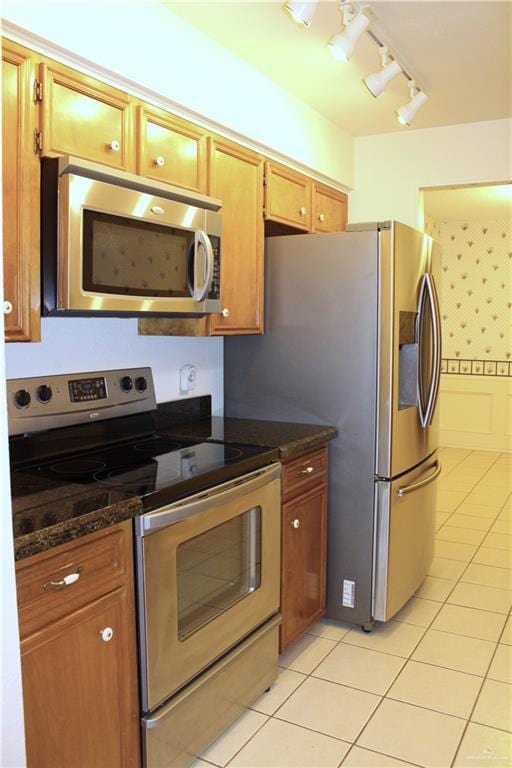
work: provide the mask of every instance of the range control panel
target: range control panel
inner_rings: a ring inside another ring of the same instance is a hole
[[[47,376],[7,380],[7,389],[9,436],[38,431],[148,411],[156,409],[156,403],[151,368],[135,368],[116,370]]]

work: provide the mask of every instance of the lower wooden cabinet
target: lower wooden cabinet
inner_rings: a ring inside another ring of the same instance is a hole
[[[28,768],[135,768],[140,765],[139,728],[131,522],[126,522],[19,562],[16,569],[20,618],[21,650],[27,760]],[[62,587],[64,578],[71,582]]]
[[[281,601],[282,624],[280,630],[280,651],[282,652],[325,612],[326,596],[326,548],[327,524],[327,448],[322,448],[284,464],[282,484],[282,556]]]

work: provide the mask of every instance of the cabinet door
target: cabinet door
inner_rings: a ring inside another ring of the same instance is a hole
[[[39,259],[39,160],[34,150],[34,133],[36,129],[36,107],[33,100],[33,91],[36,74],[36,65],[30,57],[30,52],[9,41],[4,41],[2,49],[2,133],[3,235],[5,335],[7,341],[38,341],[40,337],[39,307],[40,303]]]
[[[136,691],[136,669],[134,639],[134,613],[131,609],[132,591],[123,587],[25,639],[21,644],[27,757],[28,768],[108,768],[139,765],[138,730],[138,711]],[[105,631],[112,630],[111,640]]]
[[[310,179],[288,168],[267,161],[265,173],[265,219],[288,225],[298,230],[311,231],[311,201],[312,185]]]
[[[221,246],[221,299],[223,310],[221,314],[212,316],[210,320],[210,333],[215,334],[257,334],[263,332],[263,159],[258,155],[229,142],[216,138],[210,140],[209,165],[209,194],[222,200],[223,228]]]
[[[132,126],[132,101],[129,96],[96,80],[53,62],[41,64],[41,79],[43,84],[42,107],[42,154],[51,156],[69,154],[127,171],[134,170]]]
[[[336,232],[345,230],[347,219],[347,196],[340,192],[321,186],[314,184],[314,204],[313,231],[318,232]]]
[[[321,616],[325,609],[326,543],[327,487],[323,484],[312,489],[290,502],[283,504],[282,520],[283,524],[282,541],[282,574],[281,607],[282,617],[280,650],[282,651],[303,633],[311,623]]]
[[[161,110],[139,105],[138,117],[137,173],[156,180],[204,193],[206,187],[206,134],[200,129]]]

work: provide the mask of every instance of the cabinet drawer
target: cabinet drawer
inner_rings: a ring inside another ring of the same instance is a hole
[[[283,465],[282,484],[282,496],[286,497],[298,490],[302,490],[308,486],[327,481],[327,446],[314,452],[309,453],[287,463]]]
[[[127,521],[101,532],[92,534],[70,544],[66,544],[18,562],[16,568],[18,607],[20,619],[20,634],[24,637],[116,588],[125,578],[131,567],[131,523]]]

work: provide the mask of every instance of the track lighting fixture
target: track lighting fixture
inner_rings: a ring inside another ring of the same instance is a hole
[[[309,27],[316,10],[318,0],[306,2],[301,2],[290,0],[283,5],[283,10],[289,14],[293,21],[302,26]]]
[[[352,55],[355,49],[358,40],[368,27],[370,23],[369,18],[360,10],[354,13],[350,4],[344,3],[339,3],[343,10],[343,24],[344,28],[342,32],[335,35],[329,40],[328,45],[332,54],[337,60],[348,61]]]
[[[399,123],[402,125],[407,126],[411,124],[415,117],[417,112],[420,108],[428,99],[427,95],[417,87],[415,81],[411,79],[409,82],[410,100],[407,104],[400,107],[396,111]]]
[[[381,61],[381,70],[375,73],[369,75],[362,80],[370,92],[374,97],[378,97],[383,92],[390,81],[403,71],[401,67],[395,59],[390,58],[387,47],[383,45],[380,49]]]

